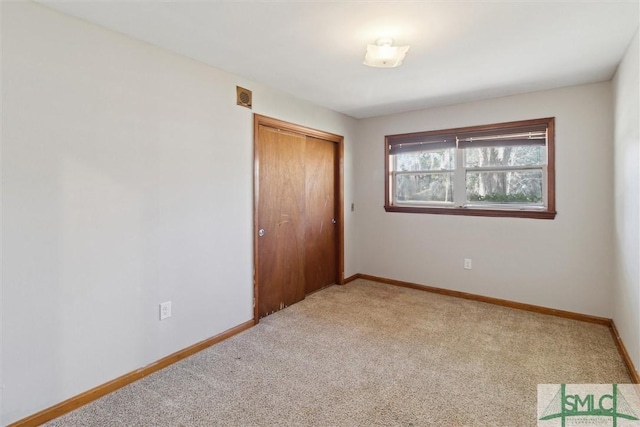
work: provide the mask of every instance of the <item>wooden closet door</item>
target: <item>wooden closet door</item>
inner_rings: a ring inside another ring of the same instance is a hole
[[[310,293],[329,285],[337,282],[337,236],[335,196],[336,192],[337,144],[330,141],[315,138],[307,137],[305,159],[306,159],[305,174],[306,189],[305,212],[305,293]]]
[[[259,288],[259,317],[263,317],[303,299],[305,295],[304,251],[305,227],[304,221],[305,201],[305,136],[259,125],[256,147],[258,182],[258,216],[257,220],[258,232],[257,243]]]

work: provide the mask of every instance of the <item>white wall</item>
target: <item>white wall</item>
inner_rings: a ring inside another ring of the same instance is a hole
[[[637,32],[620,66],[613,81],[615,121],[614,154],[614,207],[615,211],[614,224],[614,279],[613,319],[636,368],[640,367],[640,210],[640,100],[640,86],[639,82],[640,70],[639,50],[640,44]]]
[[[3,353],[2,346],[3,339],[2,338],[2,320],[3,316],[2,311],[2,263],[2,229],[2,184],[0,179],[0,426],[4,425],[3,422],[3,395],[2,354]],[[2,128],[2,102],[0,102],[0,177],[2,177],[2,146],[1,142]],[[0,94],[3,94],[2,63],[3,55],[0,52]],[[1,26],[3,9],[3,2],[0,2],[0,30]],[[2,31],[0,31],[0,46],[3,46],[2,37]]]
[[[252,116],[254,112],[345,136],[345,277],[359,272],[556,308],[614,318],[636,365],[640,363],[638,248],[638,35],[613,82],[616,109],[615,236],[613,226],[612,84],[606,82],[358,121],[314,106],[283,93],[29,3],[2,3],[2,196],[1,383],[0,425],[15,421],[252,318]],[[556,116],[557,217],[554,221],[387,213],[383,209],[383,139],[388,134],[546,117]],[[254,91],[254,111],[235,106],[236,84]],[[173,300],[174,317],[158,322],[158,303]],[[474,259],[473,271],[461,269],[465,256]],[[614,246],[616,251],[614,297],[610,285],[614,277]],[[355,198],[356,212],[348,210]]]
[[[252,319],[252,112],[256,112],[345,136],[345,206],[353,199],[352,141],[356,121],[202,64],[29,3],[4,3],[2,19],[2,152],[3,260],[2,341],[3,422],[9,423]],[[346,210],[346,276],[359,272],[355,257],[353,216]],[[254,111],[235,106],[235,85],[254,90]],[[173,318],[158,322],[158,303],[173,300]]]
[[[612,276],[611,233],[612,142],[611,83],[604,83],[566,88],[376,118],[361,121],[357,141],[356,181],[358,185],[357,203],[367,214],[358,220],[359,240],[362,273],[438,287],[605,317],[611,317],[610,285]],[[558,214],[555,220],[390,213],[384,211],[384,135],[556,116],[556,205]],[[473,270],[463,270],[463,258],[472,258]]]

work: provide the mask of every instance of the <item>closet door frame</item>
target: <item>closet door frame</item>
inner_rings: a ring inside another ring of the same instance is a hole
[[[264,126],[304,135],[310,137],[326,140],[337,144],[337,157],[336,196],[335,201],[336,205],[337,237],[336,247],[337,255],[337,284],[344,285],[344,138],[339,135],[287,122],[258,114],[254,114],[254,202],[253,212],[254,222],[253,232],[254,238],[254,299],[253,303],[255,324],[259,323],[259,272],[258,265],[259,259],[258,248],[260,235],[258,235],[259,227],[258,221],[259,217],[258,212],[260,192],[260,165],[257,151],[259,135],[258,131],[260,126]]]

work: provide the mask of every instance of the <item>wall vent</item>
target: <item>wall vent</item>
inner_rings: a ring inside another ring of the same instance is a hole
[[[250,110],[252,107],[252,92],[249,90],[238,86],[236,87],[237,91],[237,105],[238,105],[249,108]]]

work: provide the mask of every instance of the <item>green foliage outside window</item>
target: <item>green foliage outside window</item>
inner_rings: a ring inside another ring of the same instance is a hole
[[[468,193],[469,201],[503,203],[525,203],[538,204],[542,202],[542,197],[535,195],[528,195],[521,192],[511,193],[506,194],[502,193],[495,193],[483,195],[476,193]]]

